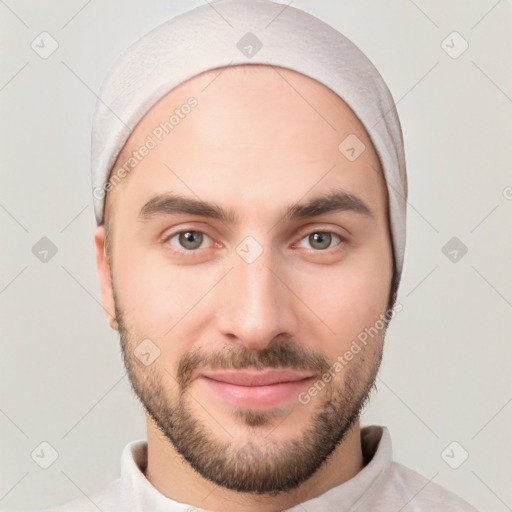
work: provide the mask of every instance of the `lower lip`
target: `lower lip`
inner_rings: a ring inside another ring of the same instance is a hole
[[[292,399],[296,400],[299,393],[314,381],[314,377],[304,379],[297,381],[287,382],[258,386],[242,386],[214,380],[206,377],[200,377],[198,380],[202,382],[211,390],[228,402],[238,407],[245,408],[269,408],[277,406]]]

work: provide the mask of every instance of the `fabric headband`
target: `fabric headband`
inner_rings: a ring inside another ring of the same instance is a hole
[[[254,63],[279,66],[299,72],[327,86],[345,101],[365,127],[379,157],[388,189],[389,216],[395,266],[395,286],[399,284],[403,265],[406,235],[407,178],[401,126],[391,93],[376,68],[356,45],[332,27],[306,12],[266,0],[220,0],[201,6],[170,19],[155,28],[133,43],[111,66],[100,88],[93,119],[91,154],[93,199],[97,225],[103,224],[105,195],[110,189],[110,174],[120,152],[136,125],[159,100],[179,84],[205,71],[225,66]]]

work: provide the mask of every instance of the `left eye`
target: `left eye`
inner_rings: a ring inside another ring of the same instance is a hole
[[[311,233],[302,239],[307,241],[314,249],[322,250],[329,249],[333,240],[338,239],[338,241],[342,241],[340,236],[332,232],[325,232],[319,231]]]
[[[179,249],[188,251],[203,248],[203,242],[207,239],[211,239],[206,234],[199,231],[191,231],[182,231],[168,237],[166,241],[170,242],[172,246],[173,245],[178,247]],[[178,246],[171,241],[177,239]]]

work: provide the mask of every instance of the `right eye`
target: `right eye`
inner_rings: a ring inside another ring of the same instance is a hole
[[[164,240],[164,242],[169,242],[172,246],[177,248],[178,252],[184,253],[191,252],[204,247],[204,243],[207,238],[211,240],[209,236],[200,231],[190,230],[181,230],[183,231],[176,232],[168,236]]]

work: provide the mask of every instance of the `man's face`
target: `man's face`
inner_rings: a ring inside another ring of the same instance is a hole
[[[239,491],[269,493],[294,488],[311,476],[334,450],[355,421],[373,385],[380,361],[385,329],[357,344],[360,351],[351,348],[359,333],[375,325],[388,306],[393,267],[392,252],[387,217],[387,193],[377,157],[366,132],[351,110],[329,89],[309,78],[286,69],[259,66],[206,73],[184,83],[163,98],[138,125],[114,168],[122,166],[131,153],[152,139],[157,142],[126,179],[108,194],[106,216],[112,223],[110,263],[100,272],[104,305],[115,311],[127,369],[135,392],[153,421],[176,450],[204,477],[222,486]],[[370,213],[353,209],[355,202],[346,201],[348,209],[294,211],[285,215],[290,206],[334,193],[352,194],[368,207]],[[155,129],[193,96],[198,103],[158,142]],[[220,218],[165,199],[165,195],[211,203],[234,218]],[[367,148],[353,161],[337,148],[349,136],[358,138]],[[253,376],[271,377],[278,384],[250,381]],[[96,234],[100,249],[105,230],[102,225]],[[243,373],[244,382],[226,383]],[[353,359],[343,356],[352,349]],[[278,368],[289,373],[271,373]]]

